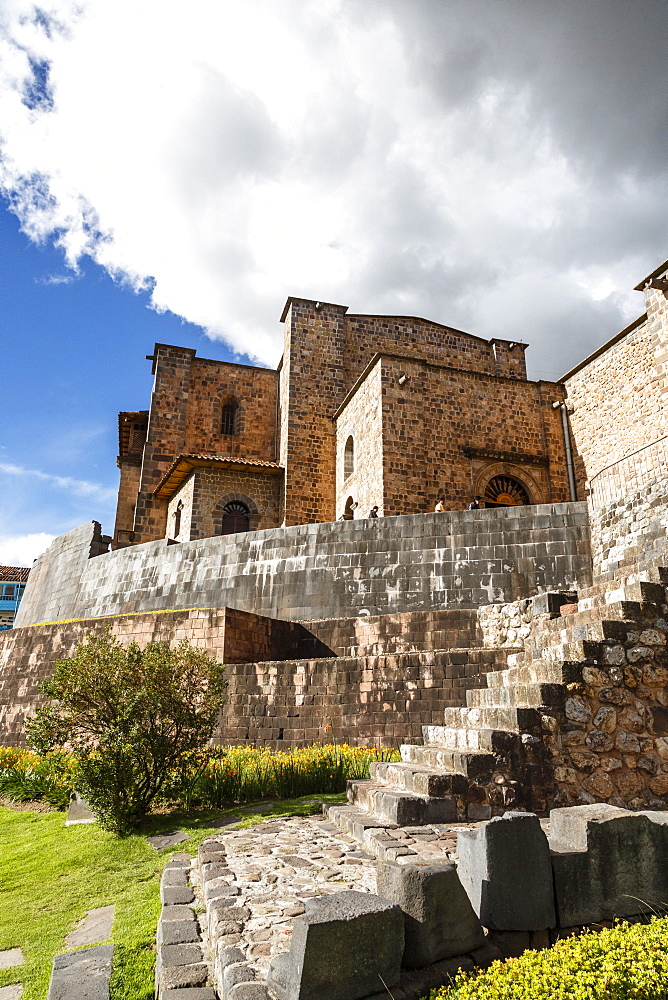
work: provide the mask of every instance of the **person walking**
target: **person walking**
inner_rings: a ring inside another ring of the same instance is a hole
[[[436,512],[445,512],[444,499],[440,495],[437,499],[434,510]]]

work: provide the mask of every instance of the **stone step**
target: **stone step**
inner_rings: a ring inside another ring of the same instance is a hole
[[[505,687],[516,684],[522,685],[533,684],[563,684],[578,683],[582,681],[582,672],[585,665],[581,662],[549,662],[542,659],[537,659],[528,664],[509,668],[505,670],[486,673],[487,688]]]
[[[565,642],[534,649],[531,655],[533,660],[543,660],[549,663],[572,662],[583,662],[593,664],[599,663],[604,651],[604,643],[586,640],[574,640],[569,642]]]
[[[638,626],[636,621],[629,619],[616,619],[598,618],[588,621],[572,621],[579,616],[573,615],[568,618],[548,622],[550,628],[545,630],[540,637],[550,646],[581,640],[586,640],[597,642],[608,640],[621,641],[625,640],[627,632]],[[559,627],[555,628],[556,623]]]
[[[485,777],[498,768],[503,759],[502,755],[483,750],[479,751],[468,750],[463,752],[455,750],[446,750],[441,747],[420,745],[405,744],[400,747],[402,759],[407,764],[418,765],[427,769],[438,770],[447,770],[473,780]]]
[[[379,819],[386,823],[393,823],[399,826],[413,826],[434,823],[446,823],[456,821],[459,814],[457,798],[453,795],[436,797],[389,788],[374,781],[348,781],[347,796],[349,804],[372,817]]]
[[[536,707],[515,707],[449,708],[444,709],[444,728],[471,730],[478,732],[482,729],[497,730],[514,733],[540,733],[540,713]],[[481,749],[479,745],[471,748]]]
[[[469,690],[466,694],[467,706],[471,708],[539,708],[543,707],[560,708],[565,704],[566,688],[561,684],[539,683],[530,683],[526,684],[514,684],[502,687],[498,686],[490,688]]]
[[[506,754],[512,751],[519,738],[518,732],[504,730],[480,728],[433,726],[423,726],[423,735],[425,748],[470,753],[482,752]]]
[[[358,807],[344,804],[338,804],[323,807],[331,822],[336,824],[341,830],[357,840],[360,844],[364,844],[366,831],[370,830],[381,831],[379,830],[397,829],[397,824],[372,816]]]
[[[400,762],[373,762],[369,765],[371,780],[392,788],[430,797],[442,797],[454,795],[465,795],[468,789],[468,779],[464,774],[442,768],[433,768],[404,761]]]

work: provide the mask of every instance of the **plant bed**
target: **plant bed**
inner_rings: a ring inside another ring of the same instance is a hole
[[[541,951],[527,951],[518,958],[496,961],[485,972],[459,973],[452,986],[432,991],[428,1000],[659,1000],[668,996],[668,917],[656,917],[646,924],[621,923],[597,933],[588,932],[558,942],[551,948]]]

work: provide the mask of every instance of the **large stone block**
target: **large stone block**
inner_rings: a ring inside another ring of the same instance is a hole
[[[457,847],[459,858],[458,875],[484,927],[495,930],[537,931],[554,927],[556,922],[549,848],[547,840],[536,815],[524,813],[507,813],[501,817],[496,817],[478,829],[461,831],[458,836]]]
[[[483,928],[459,879],[455,866],[451,864],[416,863],[401,865],[394,862],[379,862],[377,868],[377,894],[399,905],[404,913],[405,929],[405,946],[403,964],[410,968],[421,968],[443,959],[468,953],[483,945],[485,940]]]
[[[550,840],[558,921],[560,927],[569,927],[646,913],[663,908],[668,900],[668,812],[635,813],[606,804],[595,804],[553,810],[550,815]]]
[[[390,989],[398,984],[404,944],[404,918],[399,906],[371,894],[350,891],[324,897],[307,899],[305,914],[294,921],[290,952],[272,961],[268,983],[271,991],[282,1000],[355,1000],[378,992],[383,983]]]

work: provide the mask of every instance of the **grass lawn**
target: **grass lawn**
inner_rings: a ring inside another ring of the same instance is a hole
[[[159,884],[162,868],[172,854],[182,849],[194,854],[203,838],[218,831],[210,825],[228,813],[242,815],[239,809],[171,813],[153,816],[144,833],[121,840],[94,824],[66,827],[64,812],[41,813],[0,807],[0,950],[20,946],[26,959],[23,966],[0,970],[0,987],[18,982],[23,983],[23,1000],[46,1000],[53,957],[63,951],[64,938],[90,908],[116,904],[112,941],[115,946],[111,1000],[153,1000],[156,925],[160,909]],[[246,815],[239,826],[252,826],[270,816],[308,815],[320,812],[319,803],[303,801],[314,796],[279,802],[268,812]],[[157,852],[145,841],[145,836],[177,828],[190,834],[190,840],[175,848]],[[346,799],[344,795],[318,796],[319,801],[337,802]]]

